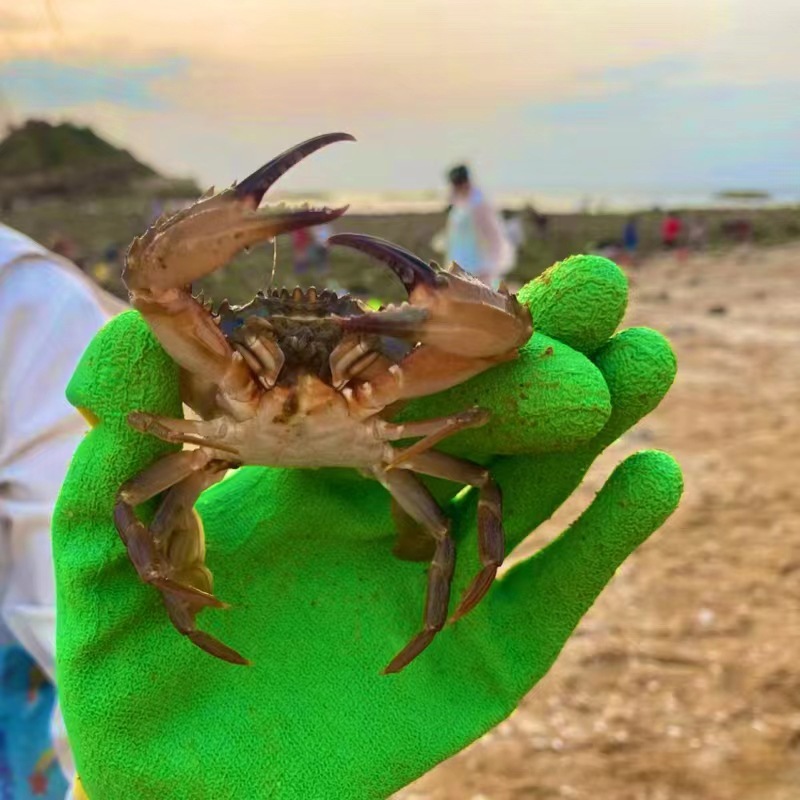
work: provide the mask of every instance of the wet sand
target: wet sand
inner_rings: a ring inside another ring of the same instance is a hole
[[[668,523],[630,559],[581,624],[547,677],[527,696],[516,713],[487,736],[395,796],[396,800],[510,800],[564,798],[575,800],[795,800],[800,794],[800,385],[800,245],[695,257],[682,264],[668,258],[653,259],[632,273],[631,303],[624,325],[648,325],[668,334],[680,360],[677,382],[661,406],[601,457],[575,496],[524,545],[530,554],[576,517],[621,458],[644,447],[670,450],[685,471],[686,490],[682,505]]]

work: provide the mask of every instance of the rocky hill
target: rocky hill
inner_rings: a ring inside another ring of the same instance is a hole
[[[20,126],[12,128],[0,143],[0,199],[7,201],[57,196],[116,195],[139,189],[166,196],[197,195],[197,188],[192,181],[164,178],[151,168],[138,160],[128,151],[114,146],[99,136],[90,128],[64,123],[54,125],[42,120],[29,120]]]

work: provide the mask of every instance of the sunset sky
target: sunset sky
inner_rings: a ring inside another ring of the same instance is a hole
[[[346,129],[359,143],[338,145],[301,165],[283,185],[291,189],[418,190],[440,187],[443,170],[454,161],[468,160],[487,184],[504,191],[547,189],[598,191],[666,189],[680,191],[741,187],[800,192],[800,4],[795,0],[433,0],[213,0],[0,0],[0,122],[5,124],[33,116],[84,122],[166,173],[194,175],[204,184],[226,185],[292,143],[321,132]]]

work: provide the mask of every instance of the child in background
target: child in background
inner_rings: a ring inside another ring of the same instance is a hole
[[[627,220],[623,228],[623,241],[624,259],[627,264],[635,264],[637,260],[640,241],[640,237],[637,218],[631,215]]]
[[[677,249],[682,232],[683,226],[681,218],[675,212],[669,212],[663,219],[661,227],[661,233],[662,245],[664,249],[669,250]]]

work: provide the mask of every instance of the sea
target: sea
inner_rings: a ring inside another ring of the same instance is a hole
[[[679,209],[746,209],[800,206],[800,187],[798,190],[744,197],[730,196],[722,192],[696,191],[633,191],[627,190],[587,192],[560,190],[533,192],[486,192],[495,206],[506,209],[521,209],[530,206],[543,213],[621,213],[637,211]],[[300,199],[315,204],[325,204],[329,206],[349,205],[350,214],[393,214],[436,213],[447,206],[447,196],[444,191],[392,192],[368,192],[354,191],[337,193],[305,192],[274,194],[272,199],[293,202]]]

